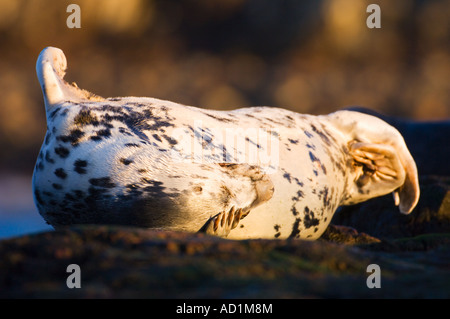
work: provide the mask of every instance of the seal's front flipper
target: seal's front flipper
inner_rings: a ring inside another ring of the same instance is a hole
[[[222,212],[210,218],[205,224],[199,231],[199,232],[222,237],[226,237],[232,229],[236,228],[244,214],[241,208],[237,209],[233,206],[228,212]]]

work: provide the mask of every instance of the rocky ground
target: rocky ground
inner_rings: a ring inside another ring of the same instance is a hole
[[[421,179],[422,199],[412,215],[404,216],[399,213],[390,196],[372,200],[360,205],[341,208],[328,229],[321,239],[316,241],[292,240],[255,240],[235,241],[197,234],[145,230],[137,228],[104,226],[83,226],[13,238],[0,242],[0,297],[5,298],[378,298],[450,298],[450,179],[428,177]],[[81,269],[81,289],[69,289],[66,284],[69,274],[66,270],[69,264],[78,264]],[[369,264],[380,265],[380,288],[368,289],[367,280],[371,273],[366,270]]]

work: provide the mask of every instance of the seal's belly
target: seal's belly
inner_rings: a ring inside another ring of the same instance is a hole
[[[229,233],[228,238],[238,239],[249,238],[298,238],[315,239],[319,237],[329,224],[334,213],[341,201],[345,186],[345,175],[341,168],[341,164],[345,159],[345,155],[336,148],[325,145],[318,139],[314,145],[308,138],[302,142],[315,146],[313,150],[298,143],[297,147],[291,147],[291,151],[284,149],[281,153],[281,159],[277,171],[270,175],[275,187],[275,191],[272,199],[263,205],[256,208],[248,216],[241,220],[240,225]]]
[[[272,181],[276,190],[272,199],[260,207],[255,208],[229,236],[237,238],[268,237],[282,238],[293,237],[315,238],[321,234],[339,203],[343,185],[342,167],[345,155],[335,134],[314,117],[294,114],[284,110],[274,113],[273,109],[259,108],[243,109],[227,113],[202,110],[169,103],[163,106],[144,105],[141,109],[133,110],[126,107],[118,108],[113,105],[99,106],[92,102],[60,109],[54,115],[36,165],[33,182],[35,198],[41,214],[52,224],[103,223],[124,224],[196,231],[213,215],[228,207],[219,200],[224,176],[211,165],[226,163],[248,164],[259,166]],[[245,192],[238,180],[231,191],[236,206],[245,201]],[[145,122],[138,122],[145,112],[155,115]],[[286,118],[290,124],[281,125]]]

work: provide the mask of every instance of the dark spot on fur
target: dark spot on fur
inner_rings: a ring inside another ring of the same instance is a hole
[[[89,208],[93,209],[97,208],[96,207],[95,203],[100,200],[106,198],[106,196],[105,196],[108,191],[108,190],[104,188],[100,188],[92,187],[92,186],[88,188],[88,194],[90,195],[85,198],[85,203],[88,204]]]
[[[62,179],[64,179],[68,176],[67,175],[63,168],[59,168],[55,170],[54,173],[56,176]]]
[[[74,190],[73,192],[76,198],[78,199],[82,199],[84,196],[84,192],[80,190]]]
[[[68,201],[73,201],[71,202],[77,201],[77,200],[72,194],[68,193],[67,192],[64,196],[64,199]]]
[[[90,139],[94,141],[101,141],[102,139],[102,137],[98,136],[91,136]]]
[[[299,201],[299,199],[304,197],[304,193],[300,190],[298,190],[296,196],[294,196],[293,195],[292,200],[295,202]]]
[[[142,195],[143,192],[139,189],[141,188],[140,185],[136,184],[128,184],[126,185],[127,191],[127,195],[125,196],[123,196],[122,200],[130,200],[141,195]]]
[[[323,132],[319,130],[313,125],[311,125],[312,130],[319,135],[322,140],[329,146],[331,145],[331,142],[327,135],[323,133]]]
[[[70,142],[72,146],[76,146],[78,145],[78,141],[85,135],[85,133],[78,129],[74,129],[67,135],[58,136],[57,139],[58,140],[63,142],[64,143],[68,143]]]
[[[123,158],[119,158],[121,159],[119,160],[122,164],[127,165],[131,164],[132,162],[133,164],[133,161],[128,159]]]
[[[323,201],[324,207],[326,207],[330,206],[331,198],[332,197],[327,195],[329,195],[329,191],[328,187],[325,186],[322,192],[323,196]]]
[[[309,211],[311,210],[307,207],[305,207],[304,221],[303,221],[305,228],[308,228],[319,225],[320,221],[319,219],[315,218],[314,213],[313,211]]]
[[[315,156],[310,150],[309,153],[309,154],[311,161],[315,162],[313,161],[318,161],[320,164],[320,160],[316,157]]]
[[[77,173],[81,174],[85,174],[87,172],[85,168],[87,167],[87,161],[79,159],[77,159],[74,163],[74,169]]]
[[[291,208],[291,212],[292,212],[294,216],[298,216],[299,214],[299,213],[296,208],[294,204]]]
[[[145,183],[149,185],[149,186],[142,187],[142,189],[145,193],[151,197],[160,199],[168,196],[164,191],[165,187],[164,187],[162,182],[158,181],[149,180],[149,179],[144,178],[140,181],[145,180]]]
[[[287,126],[285,125],[287,124],[282,122],[269,117],[265,117],[266,120],[281,126]]]
[[[61,190],[63,188],[62,185],[55,183],[54,184],[53,182],[52,187],[58,190]]]
[[[291,177],[290,173],[287,172],[283,174],[283,178],[287,179],[289,182],[290,184],[291,182]]]
[[[225,123],[236,122],[236,120],[232,119],[224,118],[226,117],[221,117],[206,113],[203,113],[206,115],[221,122]]]
[[[89,125],[97,126],[99,125],[99,121],[95,114],[94,114],[89,110],[82,110],[75,116],[74,120],[74,124],[78,126],[82,126]]]
[[[152,180],[148,178],[144,177],[140,179],[140,182],[143,183],[149,184],[153,183],[153,180]]]
[[[284,116],[289,120],[293,121],[294,119],[289,115]]]
[[[55,110],[51,112],[49,116],[51,119],[55,118],[56,114],[60,111],[60,108],[56,108]]]
[[[301,220],[300,218],[296,218],[296,219],[293,225],[291,233],[288,237],[291,238],[298,238],[300,234],[300,230],[299,228]]]
[[[45,205],[45,203],[42,199],[40,195],[40,193],[36,188],[34,192],[34,193],[36,201],[41,205]]]
[[[140,145],[135,143],[126,143],[125,146],[128,147],[140,147]]]
[[[51,152],[47,151],[46,150],[45,159],[46,161],[53,164],[56,162],[51,158],[49,153]]]
[[[163,137],[170,145],[174,145],[178,144],[177,140],[174,139],[169,136],[168,136],[164,134]]]
[[[308,138],[312,138],[313,136],[313,134],[312,134],[308,131],[305,130],[304,132],[305,134]]]
[[[321,168],[322,172],[325,174],[327,173],[326,167],[321,163],[320,159],[315,156],[311,151],[309,151],[309,155],[312,162],[316,164],[317,166]],[[318,171],[316,170],[313,171],[316,176],[318,175]]]
[[[298,139],[296,140],[288,138],[288,141],[292,144],[296,144],[294,145],[298,144],[299,140]]]
[[[137,189],[141,187],[137,184],[127,184],[125,187],[128,189]]]
[[[68,149],[62,146],[58,146],[60,147],[55,148],[55,150],[54,150],[56,154],[60,156],[62,158],[67,158],[70,152]]]
[[[278,132],[274,130],[270,130],[272,131],[269,131],[272,136],[279,138],[280,136]]]
[[[162,141],[158,134],[154,134],[152,135],[157,141],[162,142]]]
[[[96,134],[98,137],[107,138],[111,137],[111,133],[110,129],[104,129],[97,131]]]
[[[52,135],[50,132],[47,132],[45,138],[44,144],[47,145],[49,144],[50,140],[50,139]]]
[[[123,127],[119,127],[119,132],[122,134],[129,136],[133,136],[134,135],[130,133],[127,129]]]
[[[45,167],[43,163],[40,161],[40,162],[36,164],[37,171],[38,170],[44,170]]]
[[[153,104],[151,103],[147,103],[143,104],[145,103],[135,102],[128,102],[126,103],[127,107],[129,105],[137,107],[145,107]],[[163,108],[164,108],[164,106],[160,107]]]
[[[115,183],[111,182],[111,181],[110,177],[104,177],[100,178],[95,178],[89,179],[89,183],[94,186],[102,188],[113,188],[116,186]]]
[[[261,145],[257,143],[256,143],[253,141],[248,137],[246,137],[245,140],[250,143],[254,145],[259,149],[261,149]]]
[[[298,186],[303,187],[304,186],[303,182],[302,182],[296,177],[293,178],[297,185],[300,185]]]

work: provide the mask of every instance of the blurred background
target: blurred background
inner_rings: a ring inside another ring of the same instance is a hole
[[[319,114],[328,113],[347,106],[360,105],[385,114],[417,120],[438,120],[450,117],[450,42],[450,2],[445,0],[320,0],[184,0],[102,0],[64,1],[36,0],[0,0],[0,191],[0,238],[49,229],[34,207],[31,190],[31,175],[46,129],[44,105],[35,70],[35,62],[40,51],[47,46],[56,46],[64,51],[68,60],[67,80],[101,96],[149,96],[206,108],[227,109],[257,105],[278,106],[302,113]],[[73,2],[81,7],[81,29],[68,29],[66,7]],[[366,8],[373,2],[381,7],[381,29],[368,29]]]

